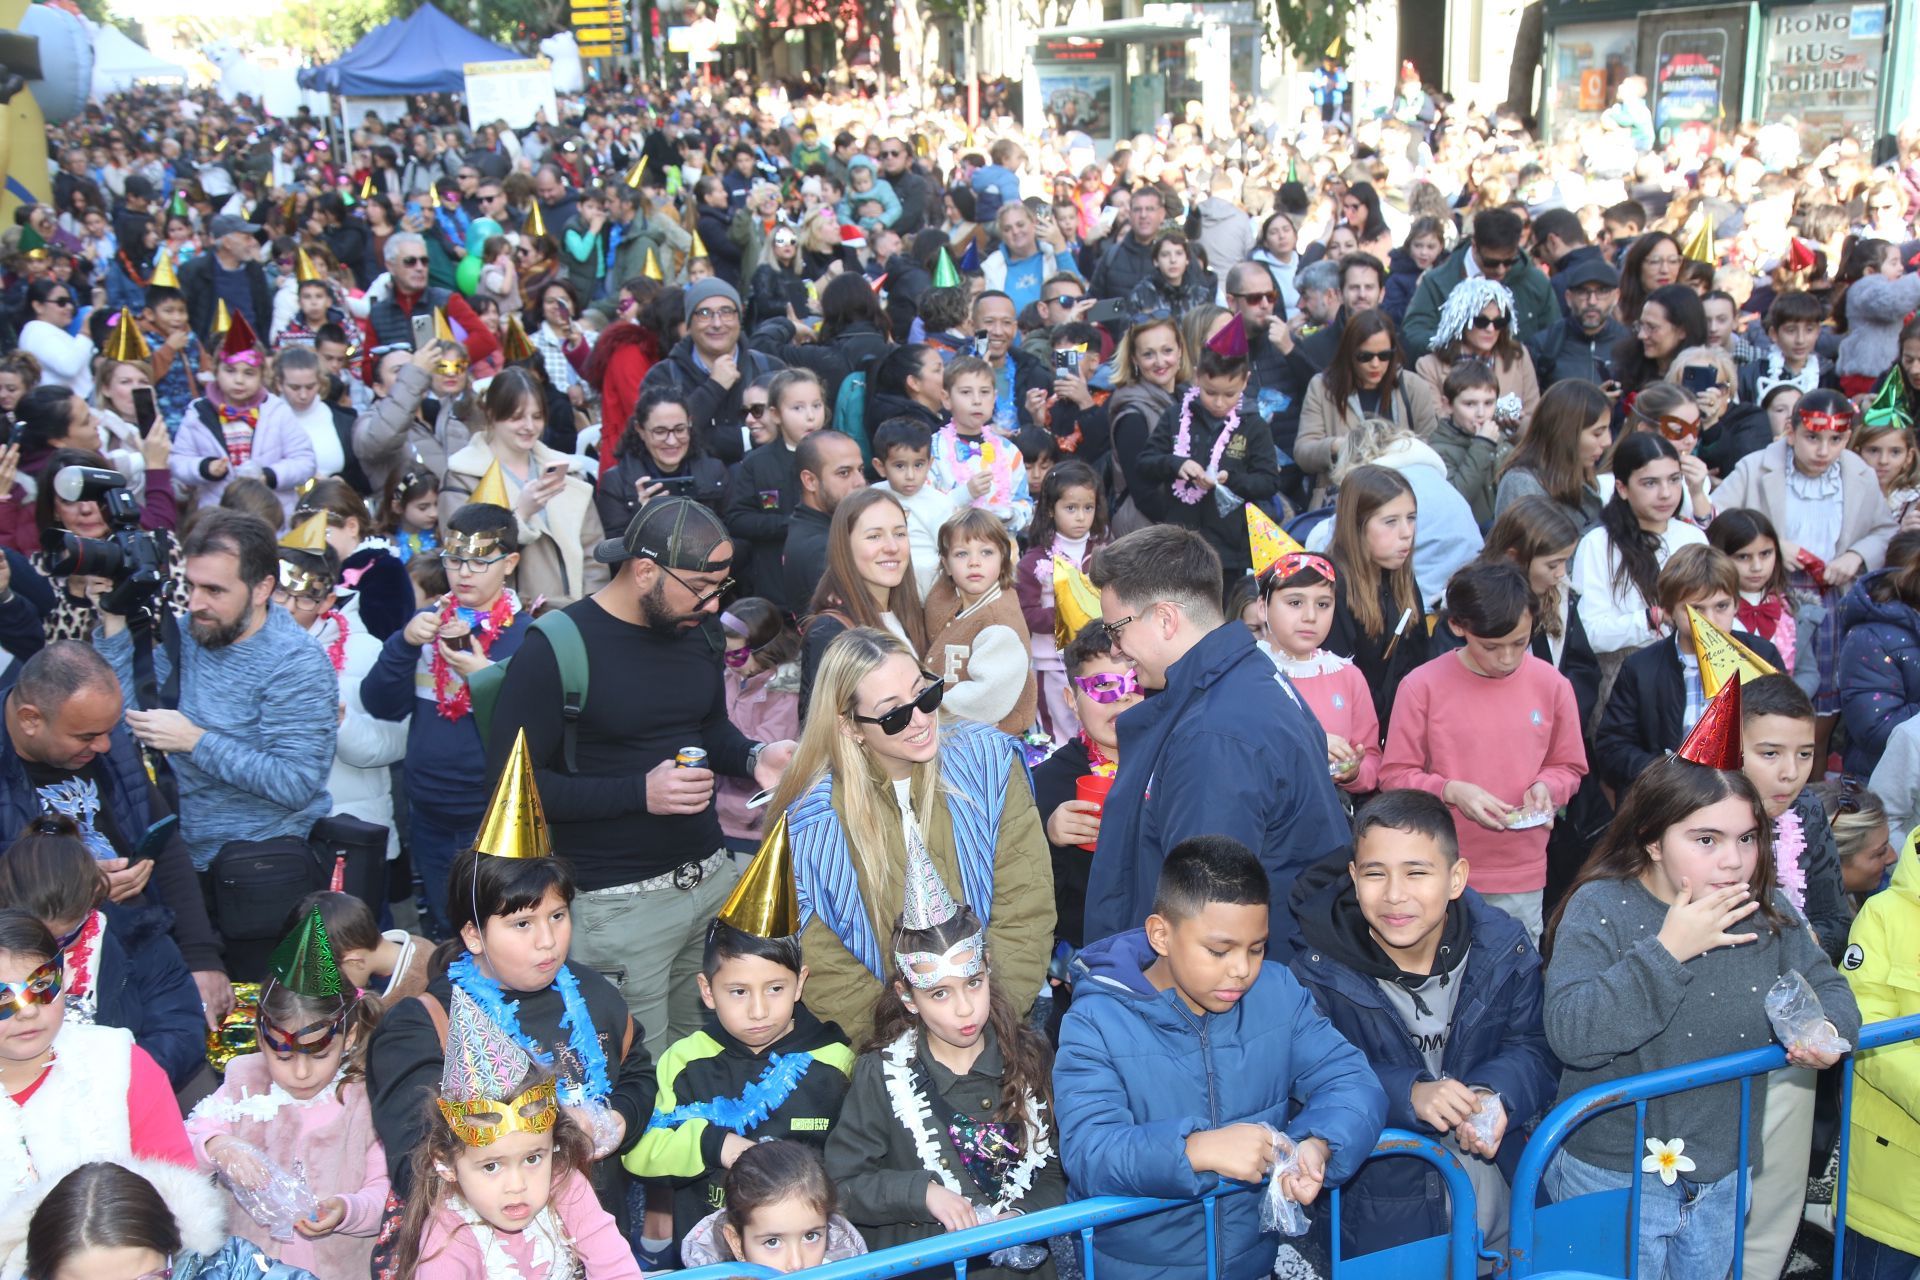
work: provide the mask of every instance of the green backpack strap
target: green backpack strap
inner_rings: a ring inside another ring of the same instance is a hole
[[[563,762],[568,773],[577,773],[577,747],[578,723],[584,711],[589,687],[589,662],[584,640],[574,620],[564,611],[555,610],[541,615],[531,626],[545,635],[553,650],[563,693]],[[490,740],[493,716],[511,658],[478,671],[468,682],[473,714],[484,741]]]

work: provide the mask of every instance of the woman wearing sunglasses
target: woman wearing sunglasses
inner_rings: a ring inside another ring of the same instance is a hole
[[[38,1280],[316,1280],[311,1273],[271,1258],[249,1241],[227,1236],[221,1191],[205,1178],[152,1161],[95,1161],[40,1185],[14,1201],[14,1211],[0,1226],[0,1275]]]
[[[819,668],[816,701],[772,804],[786,818],[802,912],[801,942],[809,963],[808,1004],[822,1019],[838,1022],[855,1044],[866,1040],[890,964],[886,939],[902,908],[908,829],[917,831],[942,878],[987,922],[992,963],[1023,1013],[1045,980],[1054,916],[1048,848],[1016,741],[985,725],[938,717],[944,681],[923,669],[915,649],[891,631],[862,626],[844,631],[828,646]],[[906,557],[903,514],[897,554]]]
[[[748,292],[750,330],[770,319],[786,319],[790,311],[804,318],[809,312],[809,277],[805,274],[799,234],[791,226],[781,223],[776,225],[768,237],[765,255],[753,274]]]
[[[65,1017],[70,979],[55,938],[38,919],[22,910],[0,909],[0,1093],[0,1187],[22,1192],[49,1175],[88,1160],[158,1160],[192,1169],[194,1160],[177,1103],[165,1072],[126,1029],[68,1022]]]
[[[1310,380],[1303,402],[1293,459],[1315,483],[1314,507],[1324,504],[1328,474],[1343,451],[1348,434],[1364,417],[1384,417],[1424,439],[1432,434],[1439,421],[1439,402],[1426,378],[1406,376],[1394,325],[1382,311],[1371,309],[1357,313],[1347,323],[1328,369]]]
[[[1462,280],[1448,296],[1441,310],[1430,351],[1419,358],[1414,371],[1428,382],[1436,397],[1441,397],[1448,374],[1461,359],[1478,359],[1490,366],[1497,383],[1496,419],[1510,432],[1523,433],[1540,398],[1540,387],[1530,354],[1513,334],[1514,297],[1504,284],[1478,277]]]
[[[80,298],[70,283],[47,275],[31,280],[25,295],[31,317],[19,330],[18,349],[34,356],[42,367],[41,385],[65,386],[84,399],[91,397],[94,387],[92,368],[96,352],[93,340],[85,332],[71,333]]]

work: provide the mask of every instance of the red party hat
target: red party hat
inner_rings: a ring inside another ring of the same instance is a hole
[[[1736,772],[1742,768],[1740,675],[1737,671],[1708,703],[1701,717],[1676,753],[1681,758],[1706,767]]]
[[[231,313],[230,323],[223,338],[220,357],[223,362],[232,361],[250,355],[258,359],[258,341],[249,323],[243,314],[236,311]]]
[[[1816,265],[1815,250],[1805,240],[1794,236],[1790,241],[1783,263],[1792,271],[1805,271],[1810,270]]]
[[[1234,314],[1227,323],[1206,342],[1206,346],[1217,355],[1229,359],[1244,359],[1249,355],[1249,349],[1244,322],[1240,314]]]

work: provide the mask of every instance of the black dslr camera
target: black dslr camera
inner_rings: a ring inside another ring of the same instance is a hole
[[[69,465],[59,470],[51,480],[57,496],[68,502],[92,501],[98,504],[111,530],[105,538],[93,539],[61,531],[59,557],[49,570],[57,577],[80,575],[106,577],[115,585],[101,600],[103,610],[131,618],[157,594],[163,581],[159,548],[152,533],[139,528],[140,513],[126,487],[126,478],[117,470]]]

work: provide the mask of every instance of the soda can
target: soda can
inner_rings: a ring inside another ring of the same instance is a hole
[[[675,762],[677,768],[707,768],[708,753],[704,748],[697,746],[681,747],[676,753]]]

